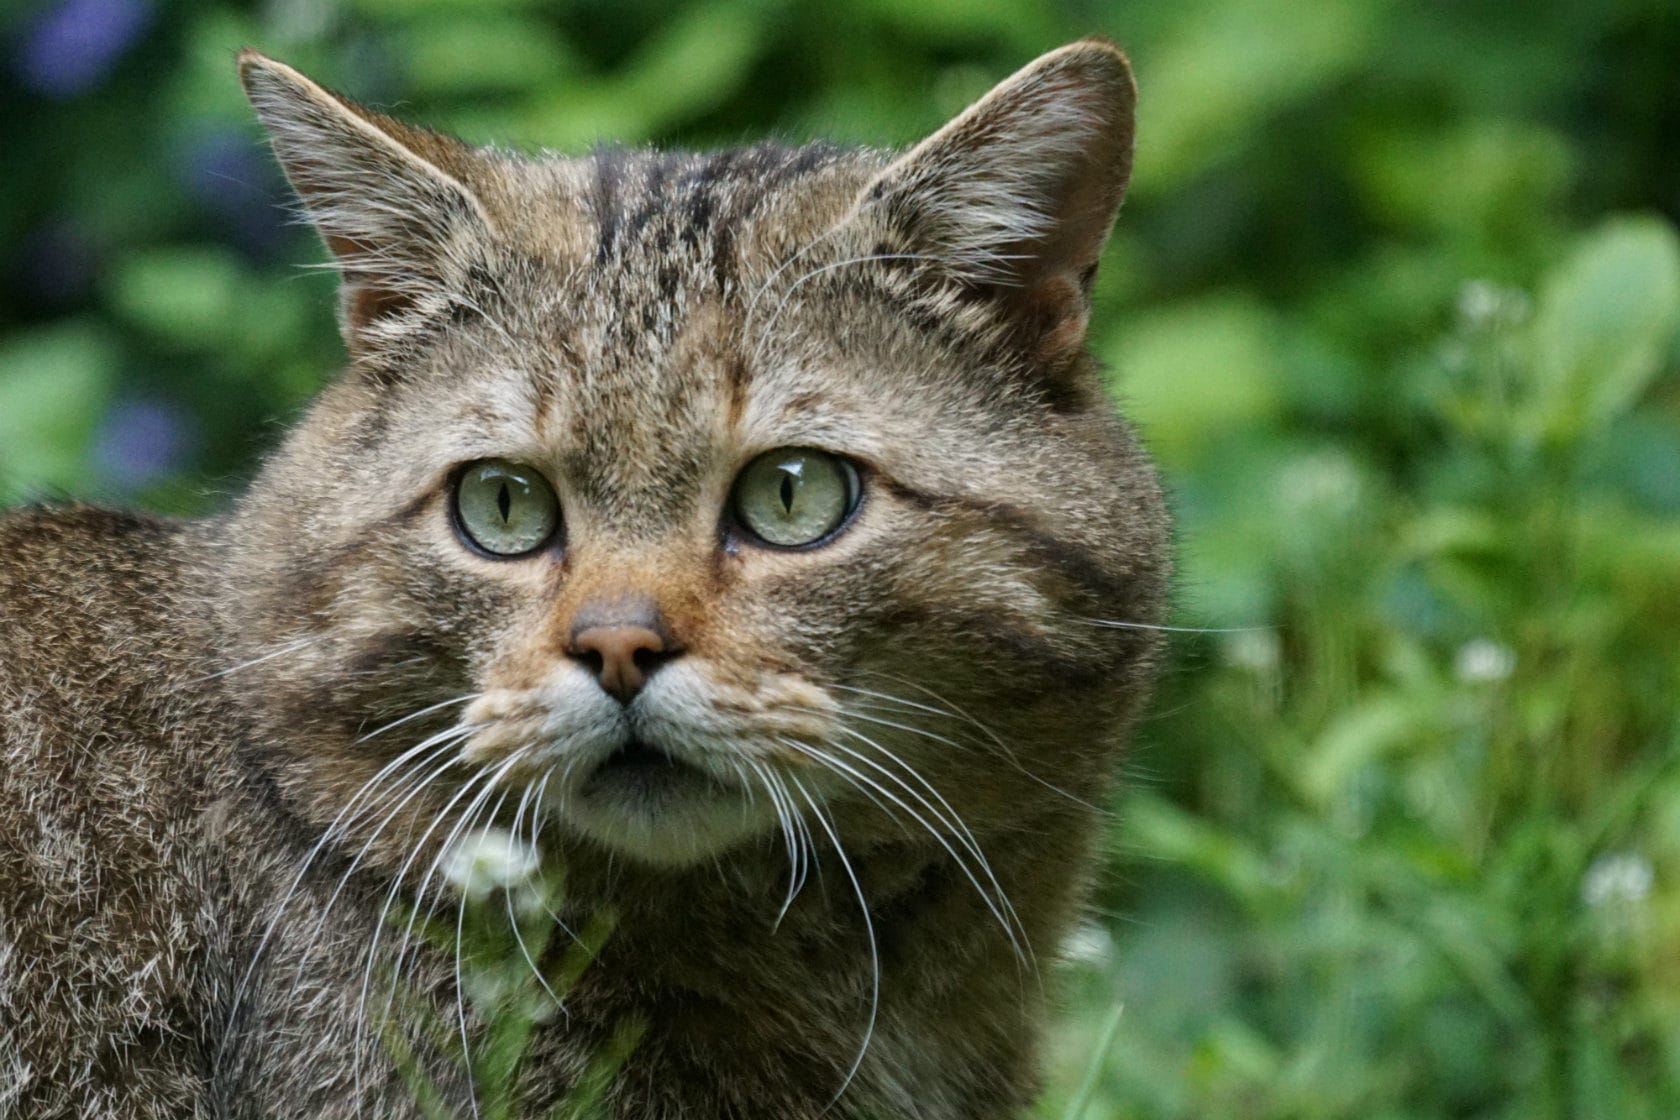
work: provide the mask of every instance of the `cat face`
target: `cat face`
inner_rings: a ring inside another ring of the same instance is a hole
[[[1118,51],[1091,41],[1045,56],[908,155],[770,146],[704,156],[605,152],[581,159],[504,157],[406,127],[341,100],[266,58],[244,59],[247,87],[346,278],[340,314],[353,362],[269,466],[235,517],[238,656],[291,651],[253,668],[251,698],[281,727],[280,782],[321,814],[344,809],[382,775],[433,774],[425,797],[452,799],[454,818],[544,820],[574,838],[653,865],[682,866],[784,835],[791,849],[817,829],[861,845],[918,828],[946,843],[1028,821],[1047,801],[1099,798],[1119,731],[1139,703],[1150,658],[1165,576],[1163,515],[1152,472],[1106,402],[1082,343],[1090,280],[1130,163],[1131,85]]]

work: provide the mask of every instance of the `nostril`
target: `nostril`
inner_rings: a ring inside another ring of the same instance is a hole
[[[676,655],[676,650],[644,646],[634,650],[632,657],[633,662],[644,676],[651,675],[653,671],[662,666]]]
[[[568,652],[595,675],[601,687],[623,703],[627,703],[640,691],[649,675],[675,653],[676,649],[667,645],[664,637],[651,628],[636,626],[597,626],[578,631],[572,638]]]

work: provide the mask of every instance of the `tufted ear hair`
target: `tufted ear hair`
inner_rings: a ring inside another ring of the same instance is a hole
[[[1023,340],[1044,360],[1055,362],[1082,350],[1096,266],[1129,180],[1134,142],[1135,87],[1126,56],[1112,43],[1092,37],[1052,51],[1005,80],[967,110],[886,168],[864,191],[859,210],[880,214],[914,252],[931,258],[946,277],[978,290],[997,302]]]
[[[353,357],[360,358],[397,344],[418,325],[448,313],[495,225],[473,181],[489,174],[488,160],[458,140],[396,121],[330,91],[290,67],[247,48],[237,57],[241,81],[289,180],[334,257],[341,273],[340,325]]]

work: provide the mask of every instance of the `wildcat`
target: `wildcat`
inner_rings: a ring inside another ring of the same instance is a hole
[[[1116,760],[1149,689],[1168,574],[1167,523],[1153,468],[1106,398],[1084,342],[1094,271],[1131,169],[1134,87],[1124,55],[1094,38],[1044,55],[909,152],[766,144],[703,155],[606,149],[578,158],[479,149],[373,112],[252,51],[238,60],[244,86],[341,274],[340,322],[351,360],[226,514],[190,522],[70,505],[13,511],[0,531],[0,1117],[400,1117],[420,1114],[374,1018],[397,982],[475,1044],[484,1026],[457,990],[450,954],[393,930],[392,909],[456,906],[438,866],[465,836],[499,825],[566,877],[557,920],[573,931],[610,909],[613,932],[538,1033],[518,1077],[526,1114],[545,1116],[624,1021],[646,1028],[605,1089],[614,1118],[1016,1118],[1032,1098],[1045,968],[1079,907]],[[472,1115],[474,1086],[418,1028],[402,1026],[456,1116]]]

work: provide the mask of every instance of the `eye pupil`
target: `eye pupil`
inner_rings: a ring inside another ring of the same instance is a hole
[[[549,482],[534,468],[505,460],[489,459],[467,464],[454,478],[453,519],[458,534],[476,551],[495,558],[511,558],[536,553],[544,543],[555,538],[561,525],[560,506]]]
[[[857,470],[845,459],[832,453],[795,446],[775,449],[758,456],[743,468],[732,489],[731,502],[736,525],[761,544],[784,548],[800,548],[821,542],[839,529],[858,504],[860,491]]]

